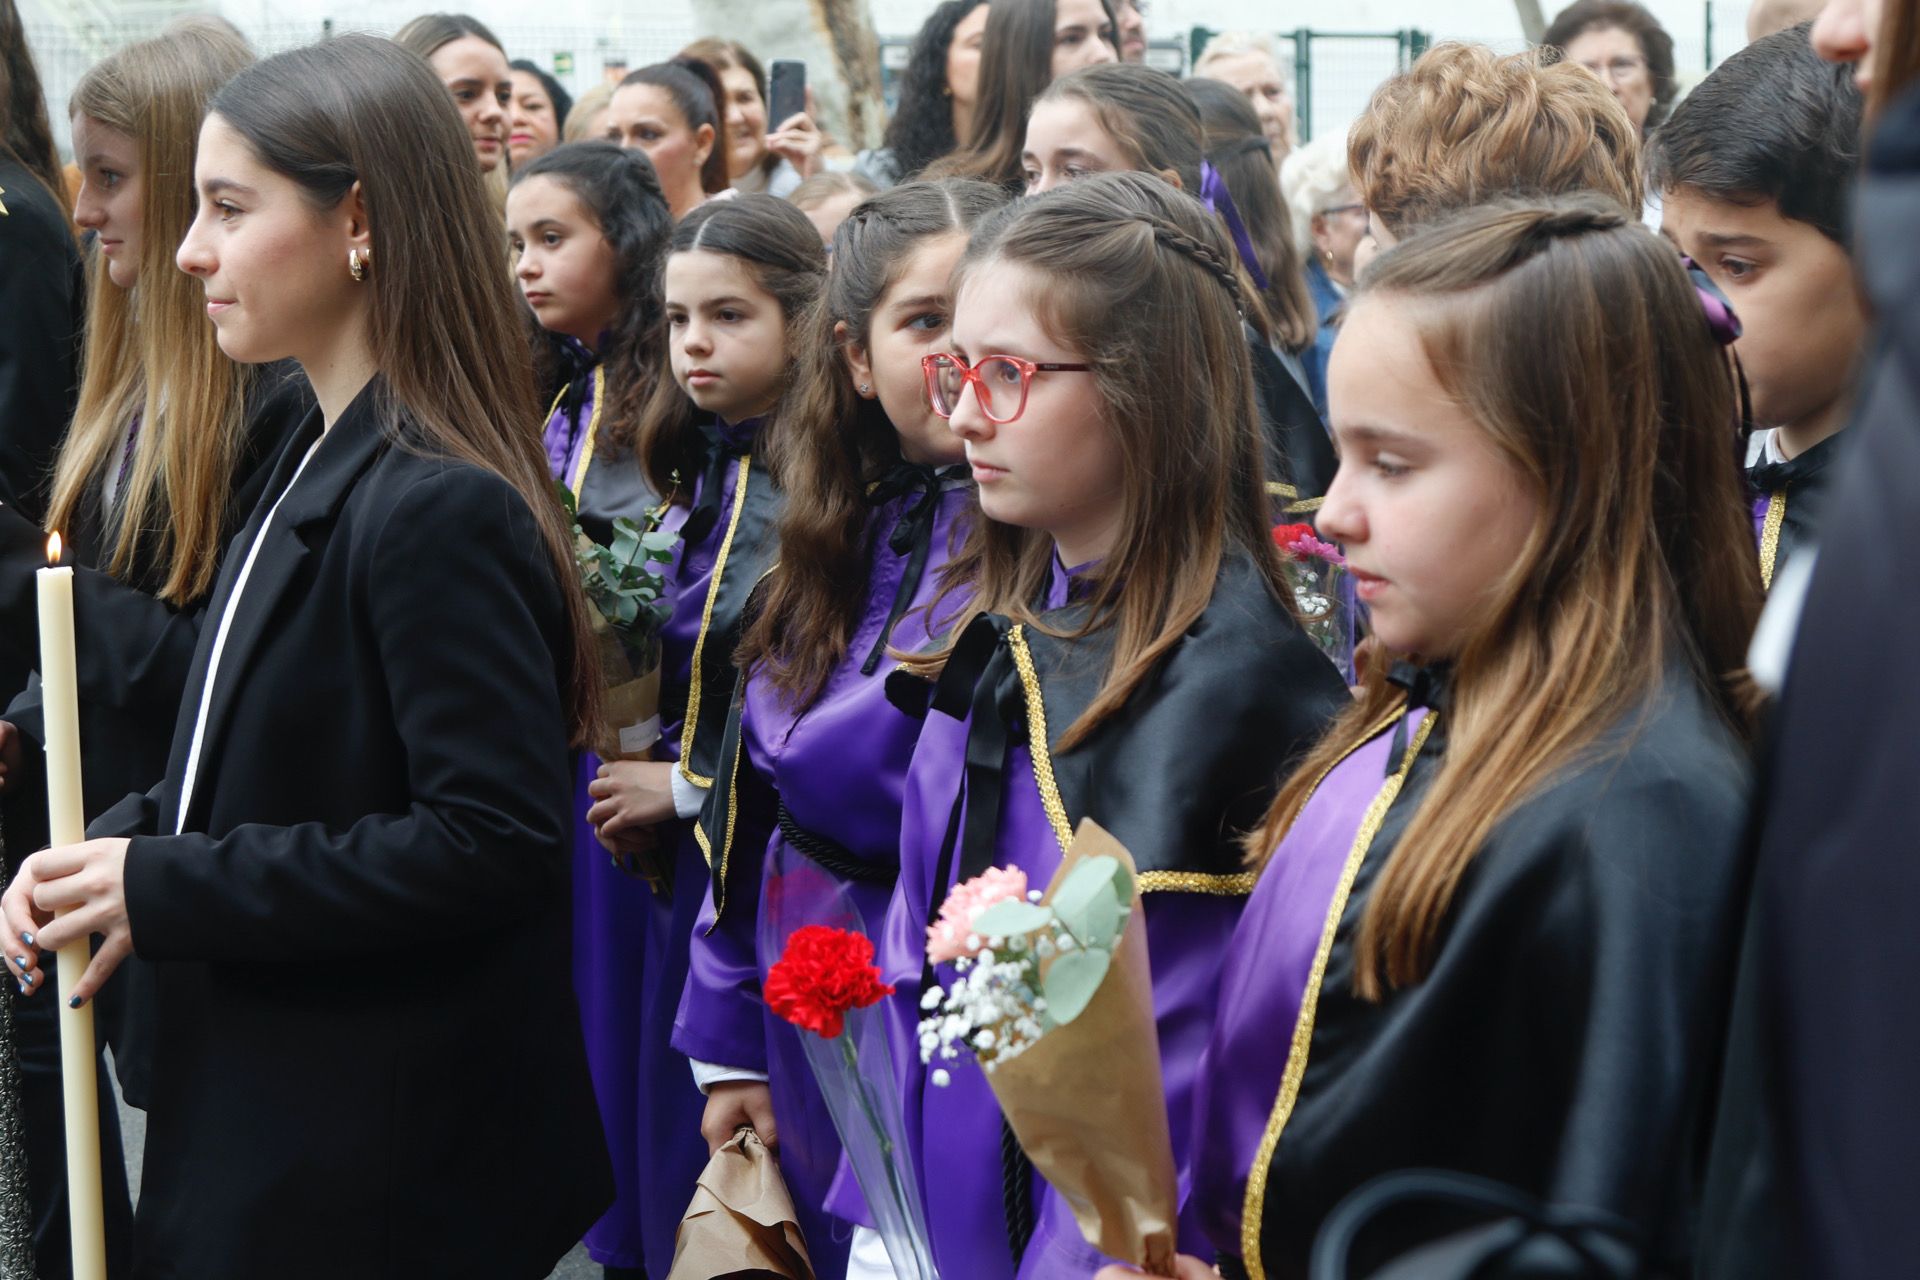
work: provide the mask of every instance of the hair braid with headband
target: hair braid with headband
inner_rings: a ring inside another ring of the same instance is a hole
[[[1246,310],[1244,293],[1233,265],[1219,250],[1190,235],[1173,224],[1150,215],[1138,214],[1134,218],[1150,228],[1155,239],[1160,245],[1184,256],[1203,268],[1225,288],[1236,310],[1244,316]]]

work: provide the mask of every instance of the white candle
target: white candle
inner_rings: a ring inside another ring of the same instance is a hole
[[[79,1009],[68,1008],[73,988],[91,960],[90,940],[84,936],[59,949],[58,974],[67,1167],[74,1280],[106,1280],[94,1023],[91,1003]],[[51,844],[59,847],[85,840],[73,614],[73,570],[69,567],[50,567],[37,571],[41,675]],[[49,559],[57,563],[60,553],[59,534],[49,539]]]

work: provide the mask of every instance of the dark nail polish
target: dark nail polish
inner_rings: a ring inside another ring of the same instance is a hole
[[[69,1007],[76,1010],[82,1007],[84,1000],[82,997],[76,996],[69,1001]]]
[[[21,940],[25,945],[30,946],[35,945],[35,935],[30,932],[23,931],[20,935]]]
[[[21,981],[29,987],[33,985],[35,978],[31,972],[26,972],[22,974]]]
[[[13,958],[16,964],[23,972],[30,966],[27,957],[23,955],[17,955]]]

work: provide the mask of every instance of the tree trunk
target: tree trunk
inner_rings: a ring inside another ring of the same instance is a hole
[[[779,58],[806,62],[809,87],[816,97],[821,128],[852,151],[878,145],[885,123],[878,41],[867,0],[692,0],[695,33],[738,40],[768,64]],[[770,129],[781,122],[769,120]]]
[[[1530,44],[1539,44],[1543,39],[1547,25],[1539,0],[1515,0],[1516,10],[1523,33]]]

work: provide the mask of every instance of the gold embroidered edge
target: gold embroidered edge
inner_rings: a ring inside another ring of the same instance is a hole
[[[678,769],[684,778],[700,789],[711,789],[715,779],[695,774],[689,766],[695,739],[702,692],[701,661],[712,618],[715,598],[723,580],[725,567],[744,507],[750,472],[751,454],[740,459],[732,512],[715,563],[691,660],[689,694],[684,720]]]
[[[1289,504],[1285,509],[1285,514],[1309,514],[1320,510],[1325,501],[1324,496],[1300,500]]]
[[[1029,747],[1033,773],[1045,812],[1063,854],[1071,843],[1072,832],[1053,770],[1049,747],[1044,703],[1040,683],[1024,633],[1024,626],[1016,623],[1008,632],[1007,641],[1024,691],[1029,733]]]
[[[1306,1068],[1324,974],[1354,881],[1388,812],[1400,791],[1433,728],[1437,716],[1430,712],[1423,720],[1397,772],[1379,789],[1364,815],[1331,900],[1296,1021],[1279,1091],[1249,1174],[1242,1213],[1241,1236],[1242,1259],[1249,1280],[1266,1280],[1260,1251],[1261,1224],[1269,1169],[1278,1141],[1296,1102]]]
[[[1271,496],[1276,496],[1291,499],[1297,499],[1298,491],[1293,485],[1277,481],[1267,481],[1266,486],[1267,493]]]
[[[1762,529],[1759,551],[1759,564],[1764,590],[1770,590],[1775,571],[1778,548],[1786,506],[1786,492],[1782,490],[1770,495]]]
[[[744,738],[736,742],[736,749],[730,765],[727,790],[727,823],[726,836],[720,852],[718,877],[713,880],[715,907],[715,917],[707,932],[711,933],[717,926],[723,914],[726,900],[725,878],[737,825],[739,761],[745,750]],[[695,822],[696,840],[699,844],[711,870],[713,865],[710,843],[701,825]],[[767,567],[756,581],[755,589],[776,571],[780,564],[777,560]],[[743,671],[738,678],[744,681],[749,676]]]

